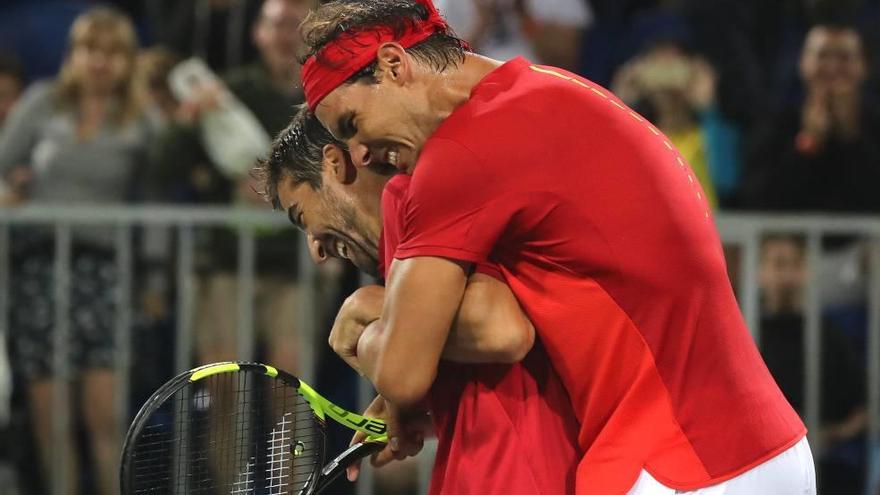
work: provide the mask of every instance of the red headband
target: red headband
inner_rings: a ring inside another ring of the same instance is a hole
[[[409,48],[435,34],[446,30],[448,25],[436,9],[431,0],[414,0],[428,9],[428,19],[411,24],[398,38],[391,28],[386,26],[376,26],[352,32],[344,32],[326,45],[315,55],[308,58],[302,68],[301,74],[304,93],[309,108],[312,112],[324,98],[343,83],[376,59],[376,51],[383,43],[395,41],[405,48]]]

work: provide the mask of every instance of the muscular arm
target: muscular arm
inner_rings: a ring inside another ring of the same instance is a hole
[[[452,325],[442,356],[446,360],[463,363],[513,363],[521,361],[533,346],[535,337],[534,329],[509,287],[499,279],[483,273],[476,273],[468,279],[463,299]],[[385,290],[382,286],[372,285],[363,287],[350,296],[346,303],[346,310],[357,313],[356,324],[366,326],[381,316]]]
[[[361,371],[374,385],[381,395],[399,407],[408,407],[421,400],[427,393],[436,376],[438,365],[453,322],[465,292],[467,267],[446,259],[431,257],[417,257],[393,262],[388,279],[381,318],[368,325],[358,342],[357,355]]]
[[[512,363],[521,361],[533,346],[535,337],[534,328],[508,286],[503,282],[489,275],[475,272],[468,280],[463,299],[442,354],[443,359],[465,363]]]

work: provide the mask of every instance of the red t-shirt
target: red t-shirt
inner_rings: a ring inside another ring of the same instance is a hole
[[[575,473],[580,456],[576,444],[578,424],[566,391],[543,350],[537,344],[523,361],[513,365],[464,365],[442,362],[430,394],[429,401],[438,439],[438,448],[431,483],[431,494],[468,495],[502,494],[506,495],[565,494],[574,493]],[[390,260],[399,242],[403,203],[410,180],[410,176],[398,175],[391,179],[384,190],[382,201],[383,233],[379,243],[380,273],[388,271],[384,260]],[[491,267],[483,265],[481,271],[488,274],[499,273]]]
[[[558,69],[531,65],[520,57],[493,71],[475,87],[469,100],[450,115],[425,144],[411,180],[402,239],[394,257],[437,256],[477,263],[489,260],[499,265],[508,283],[532,321],[555,368],[568,391],[581,424],[578,440],[584,453],[577,472],[577,493],[626,494],[643,468],[671,489],[690,490],[726,480],[782,452],[804,436],[805,428],[772,379],[744,324],[728,279],[721,245],[706,201],[693,173],[664,135],[602,87]]]

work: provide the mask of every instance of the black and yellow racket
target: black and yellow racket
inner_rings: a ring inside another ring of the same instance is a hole
[[[203,366],[181,374],[164,384],[141,408],[129,430],[124,443],[121,464],[121,491],[123,495],[159,494],[262,495],[309,495],[319,493],[352,463],[383,449],[387,442],[386,426],[383,421],[364,417],[334,405],[296,377],[267,365],[248,363],[226,362]],[[325,421],[327,417],[368,436],[365,441],[354,445],[325,464]]]

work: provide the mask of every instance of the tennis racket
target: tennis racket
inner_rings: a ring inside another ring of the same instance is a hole
[[[127,434],[123,447],[120,477],[122,495],[160,494],[261,495],[310,495],[319,493],[354,462],[382,450],[387,442],[386,424],[380,420],[363,417],[333,404],[296,377],[267,365],[236,362],[225,362],[203,366],[183,373],[164,384],[141,408]],[[368,436],[366,440],[352,446],[325,464],[325,425],[327,417]]]

